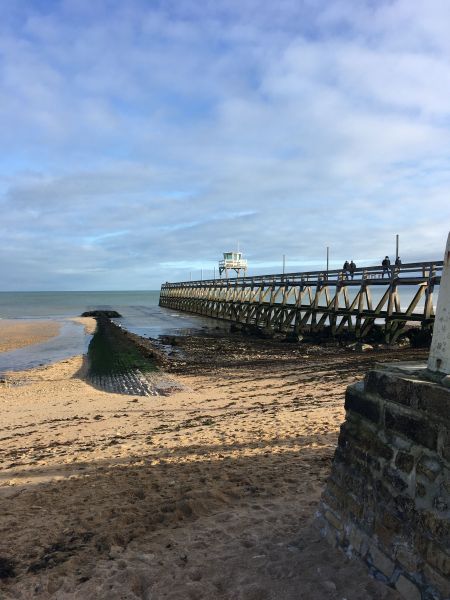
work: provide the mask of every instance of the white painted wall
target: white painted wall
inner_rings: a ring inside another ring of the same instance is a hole
[[[448,375],[450,374],[450,234],[449,232],[444,258],[444,264],[439,292],[433,334],[431,347],[428,362],[428,369],[432,371],[438,371]]]

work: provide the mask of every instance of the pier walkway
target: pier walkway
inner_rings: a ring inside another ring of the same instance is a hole
[[[434,319],[433,294],[440,281],[443,261],[406,263],[400,267],[390,267],[388,271],[379,266],[357,268],[352,277],[341,270],[315,271],[170,283],[161,285],[160,306],[205,316],[253,326],[266,330],[297,335],[326,332],[335,337],[350,334],[358,339],[364,339],[377,327],[381,330],[387,343],[394,343],[407,326],[415,323],[425,328],[432,327]]]

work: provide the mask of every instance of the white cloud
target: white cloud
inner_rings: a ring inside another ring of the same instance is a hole
[[[155,6],[141,0],[119,3],[64,0],[45,13],[30,1],[7,7],[0,28],[0,121],[7,158],[0,170],[2,280],[6,288],[76,287],[117,288],[119,279],[127,287],[158,286],[160,281],[186,276],[186,263],[209,265],[238,240],[256,269],[271,268],[283,253],[297,262],[295,269],[319,262],[327,244],[337,259],[384,256],[396,233],[401,233],[403,260],[440,256],[450,221],[449,101],[446,93],[450,71],[450,44],[446,29],[450,7],[445,1],[415,2],[283,2],[261,5],[257,0],[197,3],[185,0]]]

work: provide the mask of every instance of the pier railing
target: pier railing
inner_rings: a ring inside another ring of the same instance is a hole
[[[350,332],[357,338],[366,338],[375,326],[381,326],[386,342],[393,343],[405,329],[408,324],[416,323],[424,327],[431,327],[434,319],[433,294],[439,284],[443,261],[406,263],[400,267],[383,268],[378,266],[358,268],[352,273],[339,270],[326,270],[191,281],[187,282],[166,283],[161,286],[160,306],[280,332],[291,333],[298,335],[323,331],[327,328],[332,336],[337,336]]]

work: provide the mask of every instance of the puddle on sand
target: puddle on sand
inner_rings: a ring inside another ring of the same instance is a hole
[[[0,374],[10,371],[17,371],[26,370],[53,363],[76,355],[85,354],[92,336],[85,333],[84,325],[70,320],[62,320],[58,321],[61,326],[59,334],[53,338],[44,342],[28,346],[12,351],[0,353]]]

